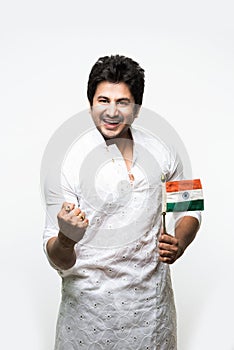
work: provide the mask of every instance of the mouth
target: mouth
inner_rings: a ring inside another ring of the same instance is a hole
[[[105,127],[110,128],[114,128],[120,124],[122,124],[122,119],[120,118],[112,118],[114,119],[107,118],[103,118],[102,121],[105,126]]]

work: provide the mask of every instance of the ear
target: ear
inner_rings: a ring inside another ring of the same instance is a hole
[[[92,107],[90,103],[89,106],[88,112],[90,115],[92,111]]]
[[[135,105],[134,108],[134,119],[138,118],[140,112],[141,106],[142,105]]]

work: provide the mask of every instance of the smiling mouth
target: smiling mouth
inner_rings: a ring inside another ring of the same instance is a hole
[[[104,124],[111,125],[117,125],[122,123],[122,120],[120,119],[111,119],[103,118],[103,120],[102,120]]]

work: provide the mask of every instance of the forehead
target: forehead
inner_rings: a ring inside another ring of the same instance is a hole
[[[133,97],[130,91],[128,85],[123,82],[117,83],[113,83],[105,81],[103,81],[97,85],[96,91],[94,97],[94,98],[98,98],[100,96],[104,96],[109,98],[112,99],[126,98],[133,99]]]

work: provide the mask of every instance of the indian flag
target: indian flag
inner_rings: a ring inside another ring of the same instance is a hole
[[[165,182],[166,200],[165,207],[167,212],[175,212],[200,210],[204,210],[204,203],[202,187],[200,179],[196,179],[194,180],[183,180],[177,181]]]

